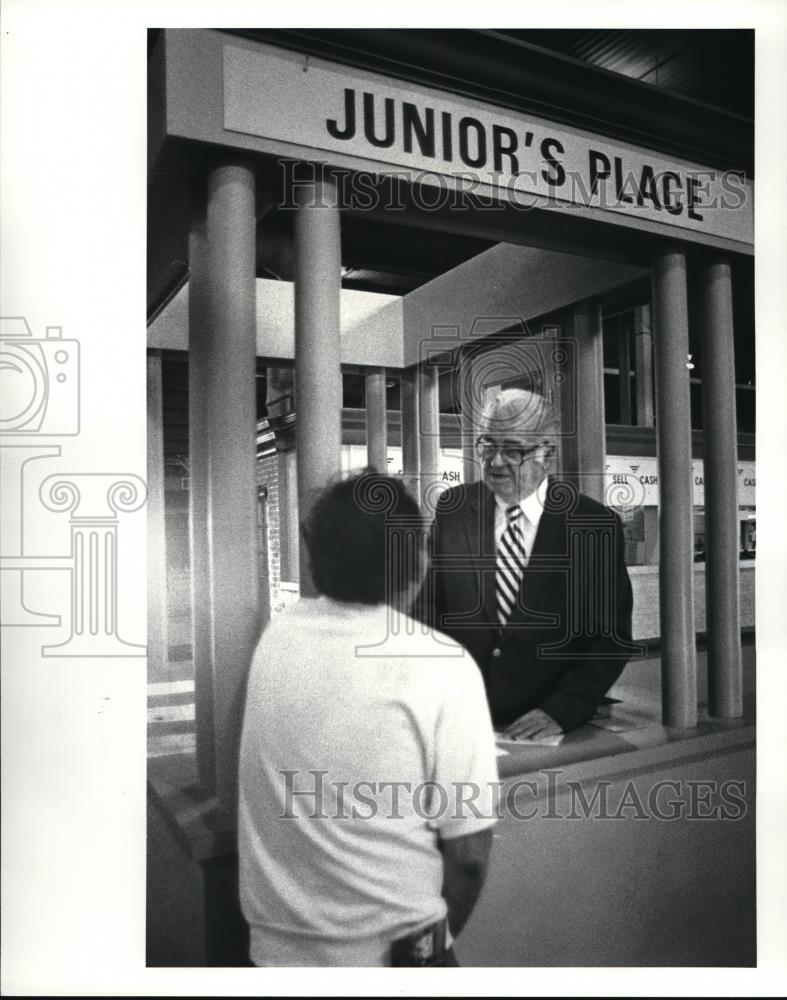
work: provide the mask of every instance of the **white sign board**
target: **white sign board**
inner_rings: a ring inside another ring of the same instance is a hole
[[[515,205],[528,208],[548,202],[559,207],[585,206],[679,229],[753,243],[753,186],[740,175],[673,159],[549,121],[432,89],[261,44],[251,47],[229,44],[223,48],[224,130],[366,159],[420,173],[417,179],[428,185],[474,190],[489,189]],[[371,192],[360,190],[354,195],[368,200]]]
[[[442,448],[440,452],[439,461],[439,473],[441,484],[446,488],[457,485],[463,481],[463,462],[461,450],[455,449],[448,449]],[[365,445],[343,445],[341,451],[341,468],[343,473],[360,471],[367,466],[367,450]],[[399,476],[403,475],[402,460],[402,449],[397,447],[387,448],[388,474]]]
[[[659,489],[658,463],[656,457],[620,456],[607,456],[606,471],[608,478],[619,485],[628,485],[636,488],[642,506],[654,506],[658,505]],[[755,507],[756,475],[754,462],[743,461],[738,463],[738,503],[740,507]],[[693,459],[692,464],[693,506],[705,507],[703,463],[701,459]]]
[[[622,503],[638,506],[657,506],[659,499],[659,480],[657,459],[653,457],[627,456],[607,456],[606,471],[608,503],[614,507],[617,497]],[[441,449],[439,465],[440,477],[446,488],[463,482],[463,467],[462,454],[459,449]],[[756,478],[755,462],[743,461],[738,463],[738,506],[755,508]],[[367,448],[362,445],[343,445],[341,456],[341,465],[343,473],[362,470],[367,464]],[[693,506],[705,507],[703,465],[701,458],[692,461]],[[388,474],[402,475],[402,454],[400,448],[390,447],[388,451]],[[615,486],[623,488],[616,492]]]

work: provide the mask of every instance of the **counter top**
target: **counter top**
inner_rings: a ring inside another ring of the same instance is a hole
[[[652,691],[618,686],[614,694],[622,701],[610,708],[609,716],[637,727],[621,732],[611,732],[590,723],[566,735],[559,746],[507,742],[500,747],[506,753],[498,758],[499,776],[509,786],[514,779],[556,768],[570,780],[592,779],[626,773],[636,773],[661,766],[671,760],[697,759],[710,754],[754,744],[755,724],[752,718],[725,720],[713,719],[701,711],[696,727],[680,729],[663,726],[660,721],[660,704]]]
[[[557,783],[592,781],[626,774],[631,776],[664,767],[672,761],[686,762],[733,751],[756,743],[754,719],[717,720],[701,714],[697,726],[687,729],[666,728],[660,722],[660,700],[654,690],[617,685],[613,693],[621,702],[610,707],[609,718],[633,727],[621,732],[611,732],[590,723],[566,735],[559,746],[505,742],[505,755],[498,756],[498,770],[504,793],[514,790],[518,781],[537,777],[535,798],[555,789]],[[236,849],[235,817],[221,809],[215,797],[205,794],[198,784],[196,761],[193,754],[179,754],[148,760],[148,786],[153,805],[159,808],[186,852],[193,860],[202,861],[234,853]],[[552,782],[542,780],[548,772]]]

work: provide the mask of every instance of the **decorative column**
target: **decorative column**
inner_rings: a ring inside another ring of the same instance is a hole
[[[317,494],[340,473],[342,386],[340,350],[341,235],[336,183],[329,176],[318,176],[310,183],[298,183],[293,195],[298,206],[295,218],[295,377],[297,471],[300,522],[304,522]],[[316,592],[311,578],[305,545],[300,548],[300,594],[312,597]]]
[[[619,391],[620,424],[626,426],[631,425],[632,421],[631,361],[630,340],[630,334],[628,325],[626,321],[627,316],[622,314],[619,318],[618,345]],[[603,356],[602,358],[602,380],[603,378]]]
[[[654,427],[653,356],[653,347],[650,305],[647,304],[634,309],[635,323],[634,332],[635,354],[636,415],[637,427]]]
[[[576,382],[577,471],[580,490],[600,502],[604,502],[606,453],[603,369],[603,342],[601,306],[599,300],[587,300],[577,304],[574,309],[574,330],[577,347]]]
[[[42,481],[39,497],[46,508],[54,512],[69,511],[71,534],[71,633],[65,643],[42,646],[43,656],[72,657],[120,657],[145,655],[145,646],[126,642],[118,635],[118,513],[140,510],[146,499],[145,482],[136,475],[96,474],[53,475]]]
[[[223,162],[209,170],[203,190],[197,191],[189,247],[189,387],[191,519],[197,755],[200,783],[206,792],[215,792],[222,807],[231,812],[235,809],[237,757],[245,679],[261,624],[258,595],[258,557],[255,462],[256,402],[255,176],[248,164]]]
[[[386,396],[386,374],[384,368],[376,367],[367,369],[365,380],[367,457],[367,465],[384,475],[387,471],[387,419]]]
[[[420,436],[416,369],[412,368],[401,372],[400,379],[401,425],[402,469],[408,487],[415,497],[419,496]]]
[[[460,429],[463,458],[463,482],[468,485],[480,479],[480,464],[475,447],[482,407],[483,387],[475,385],[474,356],[471,350],[460,348],[456,354],[457,368],[456,375],[460,413]]]
[[[709,711],[712,716],[737,717],[742,715],[742,658],[740,638],[737,473],[737,438],[735,392],[735,371],[731,271],[728,260],[716,258],[704,261],[698,275],[702,352],[703,437],[706,547],[706,589]]]
[[[440,468],[440,426],[439,403],[439,372],[436,366],[426,364],[419,369],[416,377],[418,390],[418,413],[420,436],[419,465],[420,497],[422,508],[428,513],[432,504],[428,499],[434,495],[434,487],[439,478]]]
[[[567,615],[564,623],[564,636],[556,642],[543,645],[539,654],[545,660],[564,657],[567,652],[576,659],[591,662],[599,656],[598,648],[604,648],[603,657],[625,661],[644,655],[645,646],[631,641],[629,630],[623,635],[617,618],[618,584],[614,570],[619,555],[617,517],[611,510],[603,519],[594,513],[589,515],[575,512],[576,494],[564,489],[555,498],[559,508],[566,513],[566,522],[568,562],[566,577],[567,595]],[[593,640],[583,652],[576,652],[577,639],[584,636]],[[532,613],[533,626],[538,625],[538,615]]]
[[[695,726],[697,721],[697,692],[693,586],[693,500],[688,352],[689,348],[685,253],[676,248],[662,251],[653,260],[653,298],[655,341],[658,464],[659,470],[660,562],[659,571],[663,720],[665,725],[686,728]]]
[[[161,352],[156,350],[148,352],[147,363],[147,472],[148,494],[147,516],[148,642],[148,671],[150,677],[160,676],[168,661],[168,605],[165,488],[163,416],[162,363]]]

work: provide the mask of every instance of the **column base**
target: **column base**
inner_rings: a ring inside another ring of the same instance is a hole
[[[42,656],[49,657],[144,657],[149,653],[146,645],[127,643],[116,636],[106,635],[85,636],[73,636],[64,643],[42,647]]]

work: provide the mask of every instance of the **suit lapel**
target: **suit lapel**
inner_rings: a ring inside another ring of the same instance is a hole
[[[562,552],[564,547],[564,515],[554,509],[548,494],[539,522],[538,528],[528,556],[528,565],[524,572],[520,588],[520,601],[512,614],[512,619],[531,619],[536,622],[538,616],[531,610],[539,605],[539,595],[546,584],[547,576],[539,567],[544,570],[554,562],[553,557]],[[520,608],[529,609],[529,614]]]
[[[563,551],[564,539],[565,512],[559,499],[555,499],[552,492],[554,481],[549,478],[542,514],[529,558],[551,556]]]
[[[528,562],[534,558],[537,560],[541,557],[553,555],[560,550],[562,522],[561,516],[547,508],[543,512],[540,519],[538,529],[529,555]]]
[[[480,582],[482,603],[490,621],[496,622],[495,566],[496,562],[496,549],[494,533],[495,505],[494,495],[480,481],[471,488],[465,523],[468,547]]]

